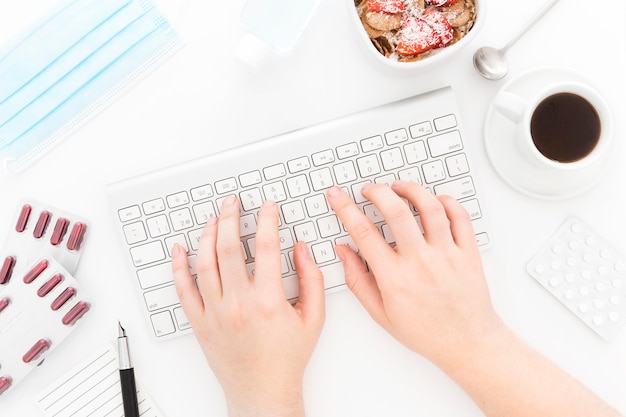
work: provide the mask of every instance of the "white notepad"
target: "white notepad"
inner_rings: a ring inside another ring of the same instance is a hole
[[[84,416],[97,417],[124,417],[117,353],[116,349],[112,344],[108,344],[84,360],[36,396],[36,403],[47,417],[80,417]],[[138,378],[136,382],[138,392],[139,412],[142,417],[165,417],[147,394]]]

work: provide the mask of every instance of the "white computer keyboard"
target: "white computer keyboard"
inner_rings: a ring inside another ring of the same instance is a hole
[[[365,213],[378,227],[388,242],[393,245],[393,239],[376,208],[361,196],[360,189],[367,182],[390,183],[396,179],[419,182],[436,194],[449,194],[461,201],[471,215],[478,243],[482,247],[488,247],[490,239],[470,158],[465,147],[463,130],[453,91],[448,87],[331,121],[116,183],[108,187],[109,198],[133,280],[139,292],[141,303],[156,338],[165,339],[191,332],[190,325],[181,308],[174,287],[170,262],[170,250],[176,242],[188,249],[190,264],[194,274],[199,237],[207,218],[218,215],[222,199],[235,194],[241,202],[241,242],[250,274],[254,274],[254,245],[257,212],[264,199],[276,200],[280,208],[280,234],[284,288],[289,299],[297,297],[298,285],[292,260],[294,241],[307,241],[315,260],[324,272],[326,290],[345,287],[343,269],[334,251],[335,244],[354,245],[325,199],[325,190],[336,183],[355,199]]]

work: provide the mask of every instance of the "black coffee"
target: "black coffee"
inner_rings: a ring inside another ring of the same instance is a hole
[[[531,121],[531,134],[534,144],[541,153],[548,158],[556,161],[565,163],[574,162],[582,159],[591,153],[598,143],[601,131],[601,125],[599,116],[595,108],[584,98],[572,93],[559,93],[550,96],[543,100],[534,111]]]

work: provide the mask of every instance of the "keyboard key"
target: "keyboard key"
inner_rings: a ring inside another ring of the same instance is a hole
[[[424,176],[425,182],[428,184],[440,181],[446,178],[443,162],[440,160],[436,160],[422,165],[422,169]]]
[[[368,200],[361,194],[361,189],[364,185],[369,184],[372,182],[370,181],[364,181],[355,184],[351,186],[354,198],[354,201],[358,204],[364,202]]]
[[[384,221],[384,219],[382,215],[376,207],[372,204],[367,204],[369,205],[364,206],[364,212],[367,217],[375,224]]]
[[[317,239],[317,234],[315,226],[312,222],[305,222],[307,223],[300,224],[294,227],[294,231],[296,236],[297,241],[312,242]]]
[[[288,163],[289,172],[293,174],[293,173],[297,173],[302,171],[307,170],[310,168],[310,163],[308,157],[304,156],[290,161]]]
[[[467,159],[465,154],[459,154],[454,156],[446,158],[445,160],[448,172],[451,177],[452,177],[468,173],[469,171],[469,167]]]
[[[166,201],[167,199],[167,203],[170,208],[176,208],[185,205],[189,203],[189,198],[186,191],[185,193],[184,191],[171,195],[167,196]]]
[[[376,178],[374,182],[377,184],[383,184],[389,187],[391,186],[396,179],[394,175],[395,174],[386,174],[388,175],[381,176]]]
[[[462,205],[466,210],[469,214],[471,220],[475,220],[481,218],[482,214],[479,203],[477,199],[473,199],[461,203]]]
[[[382,149],[384,145],[382,137],[379,135],[361,140],[360,142],[363,152],[369,152],[377,150]]]
[[[169,262],[138,270],[137,275],[141,288],[146,289],[169,283],[173,281],[173,276],[171,263]],[[190,268],[191,275],[196,275],[196,255],[191,255],[188,257]]]
[[[248,236],[256,233],[257,229],[257,222],[253,214],[248,214],[240,217],[240,237]]]
[[[387,171],[399,168],[405,164],[402,158],[401,152],[399,148],[393,148],[388,150],[381,152],[381,157],[383,168]]]
[[[287,195],[284,186],[282,182],[275,182],[263,186],[263,192],[267,200],[271,200],[275,202],[281,202],[287,200]]]
[[[187,208],[182,208],[184,209],[177,210],[170,213],[170,218],[173,230],[176,231],[180,231],[194,226],[194,223],[192,217],[191,211]]]
[[[143,222],[133,222],[135,223],[128,224],[123,226],[123,231],[128,245],[133,245],[140,242],[144,241],[148,239],[146,231]]]
[[[118,215],[120,219],[120,221],[124,222],[137,219],[141,217],[141,214],[140,209],[138,205],[135,205],[128,207],[118,210]]]
[[[353,142],[354,143],[349,143],[345,145],[340,146],[336,148],[336,151],[339,159],[345,159],[359,154],[359,149],[357,144]]]
[[[445,116],[434,119],[434,123],[436,131],[441,131],[456,127],[457,123],[456,118],[454,114],[450,114]]]
[[[257,170],[253,170],[255,171],[248,172],[239,176],[239,180],[242,187],[247,187],[249,186],[258,184],[262,182],[261,172]]]
[[[450,132],[444,134],[432,137],[427,140],[431,155],[434,157],[438,157],[445,154],[461,150],[463,146],[460,134],[458,130]]]
[[[179,300],[177,295],[176,290],[174,285],[170,285],[165,287],[150,291],[144,293],[144,297],[148,311],[153,311],[179,304]]]
[[[163,312],[151,315],[150,318],[153,326],[153,330],[156,336],[159,337],[174,333],[176,330],[173,322],[172,317],[169,311],[163,311]]]
[[[163,199],[162,198],[158,198],[143,203],[142,206],[145,215],[151,215],[165,210],[165,204]]]
[[[335,160],[334,154],[332,150],[323,150],[325,151],[318,152],[313,154],[312,157],[313,163],[315,166],[319,166],[334,162]]]
[[[240,193],[239,197],[244,211],[249,211],[254,210],[260,208],[263,202],[263,198],[259,189],[255,188],[253,189],[247,190]]]
[[[310,193],[310,190],[306,175],[300,175],[293,177],[289,178],[286,182],[289,193],[292,198],[296,198]]]
[[[209,218],[216,217],[216,211],[212,201],[208,201],[203,203],[199,204],[193,206],[194,217],[197,224],[201,225],[206,223]]]
[[[160,241],[155,241],[149,243],[131,248],[130,252],[133,263],[136,266],[142,266],[165,259],[165,253],[162,245]]]
[[[233,177],[218,181],[215,183],[215,187],[217,194],[223,195],[223,194],[232,192],[236,190],[237,190],[237,184],[235,178],[231,178]]]
[[[341,233],[341,228],[338,220],[335,215],[330,215],[317,220],[318,229],[322,238],[326,238],[332,236],[337,235]]]
[[[206,184],[201,186],[191,189],[191,196],[193,201],[199,201],[213,196],[213,192],[212,188],[210,184]]]
[[[366,177],[379,174],[381,170],[378,160],[378,157],[374,154],[372,154],[367,156],[357,159],[357,163],[359,171],[361,177]]]
[[[315,191],[319,191],[324,189],[329,188],[334,184],[332,178],[331,172],[329,168],[324,168],[317,170],[310,173],[311,182],[312,186]]]
[[[430,122],[426,121],[413,125],[411,125],[409,129],[412,138],[417,138],[431,134],[433,132],[432,129]]]
[[[182,330],[190,329],[191,327],[190,323],[188,319],[184,313],[182,309],[182,307],[178,307],[173,310],[176,321],[177,324],[179,329]]]
[[[353,181],[357,179],[357,174],[354,165],[352,161],[348,161],[335,165],[333,168],[337,182],[339,185],[347,183]]]
[[[467,197],[472,196],[476,194],[476,192],[473,181],[471,177],[464,177],[462,178],[437,185],[434,188],[435,194],[440,195],[449,195],[458,200]]]
[[[263,169],[263,172],[266,180],[272,180],[281,177],[285,176],[287,173],[284,164],[280,163]]]
[[[419,162],[427,160],[428,158],[425,145],[423,141],[418,141],[406,145],[403,147],[406,158],[408,164],[415,164]]]
[[[408,140],[408,135],[405,129],[401,128],[387,133],[385,133],[385,139],[387,143],[387,144],[391,146]]]
[[[317,264],[322,264],[334,260],[336,258],[333,246],[330,241],[326,241],[321,243],[312,245],[311,248],[315,260]]]
[[[167,219],[165,215],[161,215],[156,217],[150,218],[146,220],[146,224],[150,235],[153,238],[159,237],[170,233],[170,228]]]
[[[300,201],[295,201],[281,205],[281,209],[285,222],[288,224],[297,222],[306,218],[305,212],[303,207]]]
[[[327,213],[329,210],[326,198],[323,194],[318,194],[304,199],[307,211],[309,217],[314,217],[323,214]]]
[[[398,174],[399,179],[406,182],[413,182],[417,183],[421,185],[422,183],[418,168],[416,167],[411,167],[411,168],[400,170]]]

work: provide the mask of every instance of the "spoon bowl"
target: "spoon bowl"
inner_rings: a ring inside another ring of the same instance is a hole
[[[487,46],[479,48],[473,55],[474,66],[477,72],[486,79],[493,80],[497,80],[505,77],[508,72],[508,65],[505,56],[507,50],[511,47],[538,21],[559,1],[557,0],[549,0],[542,6],[532,18],[503,48],[499,49]]]
[[[506,50],[494,48],[492,47],[486,46],[480,48],[474,53],[473,60],[474,66],[477,72],[486,79],[493,80],[497,80],[505,77],[508,72],[508,65],[505,56]]]

